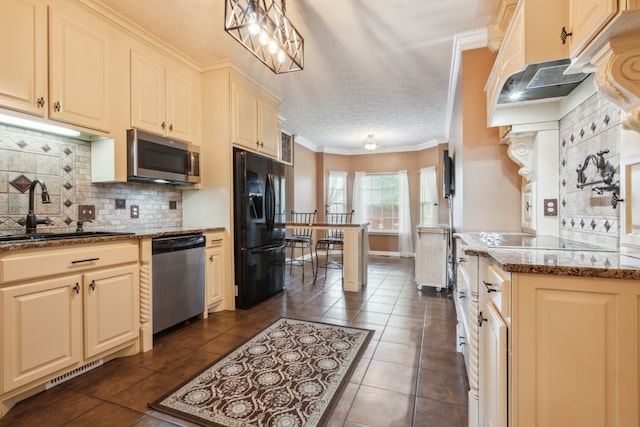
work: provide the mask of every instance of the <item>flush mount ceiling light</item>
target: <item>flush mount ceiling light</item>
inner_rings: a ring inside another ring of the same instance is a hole
[[[373,134],[369,134],[365,140],[363,142],[363,147],[369,151],[372,151],[376,149],[378,145],[378,141],[376,140],[375,139]]]
[[[286,16],[286,9],[285,0],[280,0],[280,6],[273,0],[225,0],[225,31],[234,38],[260,60],[276,74],[302,70],[304,65],[304,41],[302,37]]]

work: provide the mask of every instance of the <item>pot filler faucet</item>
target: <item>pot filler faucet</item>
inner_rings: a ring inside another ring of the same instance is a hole
[[[26,220],[26,233],[28,234],[35,233],[37,228],[37,224],[48,224],[52,222],[47,219],[38,220],[35,213],[35,189],[36,185],[40,184],[42,191],[41,195],[42,203],[47,204],[51,203],[50,197],[45,184],[41,179],[37,179],[31,182],[29,190],[29,209]]]

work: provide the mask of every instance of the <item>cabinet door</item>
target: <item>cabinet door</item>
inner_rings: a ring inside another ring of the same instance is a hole
[[[2,333],[0,338],[2,378],[2,389],[3,393],[37,380],[78,363],[82,360],[82,298],[79,294],[81,278],[78,274],[60,278],[35,282],[28,284],[7,287],[0,289]]]
[[[38,0],[3,0],[0,19],[0,67],[2,74],[0,81],[0,105],[5,107],[43,116],[46,112],[47,88],[47,39],[46,6]]]
[[[109,30],[105,24],[87,15],[67,16],[52,8],[50,14],[49,57],[50,61],[49,68],[49,117],[64,122],[102,131],[109,132]]]
[[[119,345],[138,338],[140,325],[139,296],[139,270],[137,265],[132,265],[101,270],[84,275],[85,328],[84,332],[85,350],[85,358],[90,358]]]
[[[256,152],[259,148],[257,124],[257,103],[258,101],[256,93],[251,89],[246,87],[240,82],[233,80],[231,82],[231,143],[243,146]]]
[[[194,111],[194,98],[196,95],[193,81],[189,76],[174,67],[166,69],[166,108],[167,130],[167,136],[187,141],[195,141],[195,121],[196,111]]]
[[[640,255],[640,155],[621,158],[620,171],[620,198],[625,200],[619,205],[620,213],[620,252],[634,256]]]
[[[258,139],[260,142],[260,146],[259,150],[265,154],[275,158],[278,158],[280,147],[280,140],[281,136],[277,115],[277,107],[271,103],[264,100],[260,99],[258,103]]]
[[[165,69],[163,65],[157,61],[145,57],[136,52],[131,51],[131,123],[132,127],[148,131],[157,134],[164,135],[166,127],[165,116]]]
[[[618,6],[618,0],[570,0],[570,15],[571,29],[568,31],[573,34],[568,39],[572,58],[578,55],[591,40],[598,34],[617,12]]]
[[[486,321],[481,328],[481,364],[480,379],[481,419],[485,427],[507,427],[507,394],[508,390],[507,377],[507,326],[493,303],[489,302],[485,307],[484,317]]]
[[[217,240],[213,242],[214,246],[206,249],[207,264],[206,265],[206,302],[207,308],[213,308],[223,301],[224,268],[224,259],[223,240]]]

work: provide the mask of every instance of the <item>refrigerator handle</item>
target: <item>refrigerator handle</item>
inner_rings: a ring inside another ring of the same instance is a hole
[[[265,248],[260,248],[252,249],[251,252],[253,254],[263,253],[270,252],[278,250],[282,250],[285,246],[284,244],[279,244],[279,245],[264,247]]]
[[[272,231],[274,226],[275,214],[275,194],[273,182],[273,177],[271,173],[268,173],[266,179],[266,198],[265,202],[266,206],[266,223],[268,231]]]

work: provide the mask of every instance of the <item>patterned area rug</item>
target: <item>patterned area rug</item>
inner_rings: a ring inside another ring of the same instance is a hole
[[[252,426],[307,427],[323,425],[373,334],[370,330],[282,318],[239,347],[186,383],[149,405],[154,409],[204,425],[217,426]]]

